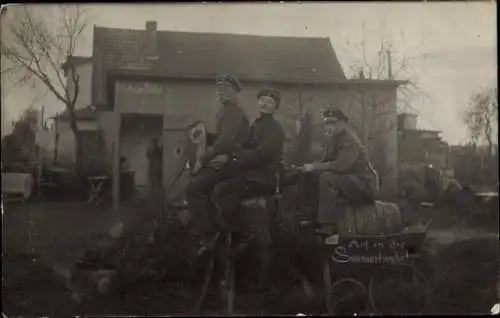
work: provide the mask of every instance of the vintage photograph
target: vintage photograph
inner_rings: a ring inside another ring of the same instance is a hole
[[[496,2],[289,2],[261,3],[35,4],[1,5],[1,29],[2,310],[5,316],[155,316],[159,315],[246,316],[498,314],[500,307],[497,55]]]

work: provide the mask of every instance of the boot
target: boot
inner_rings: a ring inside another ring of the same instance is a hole
[[[329,236],[333,235],[336,231],[335,226],[331,224],[323,224],[318,228],[316,229],[316,233],[319,235]]]
[[[254,234],[247,235],[239,234],[235,234],[237,233],[233,234],[233,240],[231,249],[231,253],[234,257],[235,256],[239,254],[245,250],[248,246],[253,238],[254,238]]]
[[[197,256],[199,257],[211,250],[212,250],[219,236],[219,232],[215,234],[211,233],[205,235],[200,239],[199,248],[197,252]]]

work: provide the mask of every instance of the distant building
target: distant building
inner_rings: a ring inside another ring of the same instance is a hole
[[[498,181],[498,147],[493,147],[492,157],[488,157],[488,150],[487,146],[477,146],[469,144],[470,145],[459,145],[450,147],[450,163],[455,173],[456,178],[462,183],[468,185],[481,186],[485,185],[494,186]]]
[[[403,113],[398,115],[398,156],[400,164],[431,164],[437,168],[444,169],[450,168],[449,153],[449,147],[447,143],[443,141],[440,135],[441,131],[417,129],[417,116],[413,114]]]

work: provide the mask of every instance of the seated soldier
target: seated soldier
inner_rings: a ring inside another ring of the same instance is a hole
[[[216,206],[220,209],[221,213],[225,220],[230,220],[234,217],[238,217],[237,213],[241,202],[246,198],[269,194],[273,194],[277,186],[277,174],[280,170],[284,141],[284,132],[280,124],[273,116],[274,112],[279,108],[281,97],[280,93],[276,89],[270,88],[266,88],[261,90],[257,95],[260,112],[260,117],[255,120],[250,129],[250,140],[241,151],[237,152],[232,161],[232,165],[236,171],[235,175],[228,179],[222,181],[215,186],[213,194],[213,200]],[[244,241],[250,237],[242,237],[240,243]]]
[[[210,199],[210,195],[215,185],[222,180],[229,177],[233,174],[230,161],[228,159],[232,157],[234,152],[241,148],[243,143],[248,139],[249,127],[248,119],[240,104],[238,94],[241,90],[241,86],[237,78],[231,75],[222,75],[217,78],[216,83],[216,97],[220,105],[220,108],[216,118],[216,134],[212,145],[208,147],[203,157],[198,161],[202,164],[194,166],[193,171],[194,176],[189,181],[185,190],[188,209],[193,218],[194,229],[200,237],[202,247],[207,245],[212,239],[217,229],[214,221]]]
[[[324,126],[324,156],[321,162],[308,163],[303,165],[302,170],[309,173],[316,173],[319,177],[318,188],[319,194],[319,201],[317,222],[320,226],[317,233],[330,234],[335,230],[334,225],[346,204],[355,203],[374,203],[378,188],[378,177],[369,160],[365,149],[356,135],[347,125],[348,119],[340,109],[332,108],[323,112]]]

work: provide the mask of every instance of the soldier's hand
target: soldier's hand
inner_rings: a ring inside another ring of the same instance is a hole
[[[305,164],[303,165],[301,170],[305,172],[312,172],[316,169],[315,168],[314,164]]]
[[[198,160],[193,167],[192,172],[194,175],[198,173],[200,170],[202,166]]]
[[[224,154],[219,154],[221,155],[218,155],[213,159],[209,161],[206,165],[211,168],[215,169],[219,169],[225,164],[226,164],[229,158],[228,155]]]

